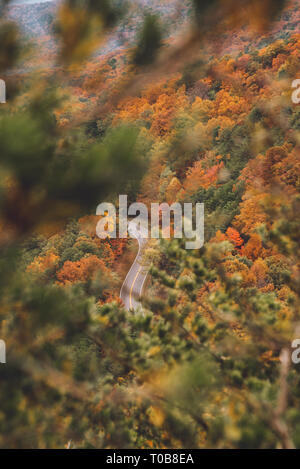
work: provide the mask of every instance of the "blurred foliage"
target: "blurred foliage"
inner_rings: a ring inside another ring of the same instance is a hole
[[[105,33],[116,24],[123,11],[120,2],[115,6],[111,0],[67,0],[61,5],[55,27],[55,31],[61,42],[61,60],[71,63],[77,63],[88,57],[99,44],[103,41]]]
[[[155,59],[160,48],[162,44],[162,35],[161,28],[159,24],[157,16],[153,15],[146,15],[143,26],[138,39],[138,43],[135,51],[133,55],[133,62],[137,65],[142,66],[151,64]]]
[[[4,20],[0,22],[0,73],[2,73],[13,66],[14,66],[20,56],[22,48],[20,40],[21,38],[18,27],[15,23],[8,21]]]
[[[57,210],[55,216],[59,218],[59,210],[63,203],[70,204],[69,213],[74,215],[90,208],[99,200],[128,184],[127,169],[131,174],[131,180],[140,175],[143,168],[143,162],[139,156],[137,143],[138,133],[137,129],[124,127],[114,129],[100,142],[91,145],[84,141],[84,137],[79,130],[67,137],[58,130],[53,112],[57,103],[57,97],[54,90],[42,87],[33,98],[27,109],[8,116],[4,113],[0,116],[0,150],[2,155],[1,168],[2,175],[1,190],[1,203],[5,221],[18,235],[33,229],[37,224],[46,222],[48,218],[53,216],[53,211]],[[66,217],[64,211],[61,216]],[[13,138],[17,134],[19,138]]]
[[[287,0],[267,0],[263,2],[259,0],[246,0],[238,3],[233,0],[227,0],[224,2],[221,0],[193,0],[196,24],[200,29],[210,33],[211,26],[214,25],[218,28],[223,27],[226,22],[231,25],[240,23],[247,20],[252,22],[256,26],[264,28],[268,27],[273,20],[276,19],[281,12]]]

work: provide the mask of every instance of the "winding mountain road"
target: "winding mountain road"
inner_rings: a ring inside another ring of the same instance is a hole
[[[136,224],[132,221],[129,225],[129,232],[131,236],[137,239],[139,245],[139,249],[136,257],[130,269],[127,274],[120,291],[120,296],[127,310],[137,311],[140,306],[140,299],[142,295],[144,286],[148,273],[148,269],[141,264],[142,254],[143,249],[147,242],[147,237],[143,233],[142,229],[138,231]]]

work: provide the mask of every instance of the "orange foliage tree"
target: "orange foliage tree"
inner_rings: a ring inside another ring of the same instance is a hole
[[[80,260],[76,262],[68,261],[65,262],[61,270],[57,274],[57,278],[60,283],[64,284],[80,282],[85,282],[94,278],[97,273],[101,272],[106,275],[108,274],[108,270],[106,267],[104,262],[96,256],[92,254],[92,256],[85,257]]]

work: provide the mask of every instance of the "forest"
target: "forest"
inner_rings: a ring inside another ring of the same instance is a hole
[[[300,449],[300,360],[293,360],[293,344],[300,336],[300,84],[292,85],[300,76],[299,0],[127,0],[65,0],[25,5],[2,0],[0,4],[0,77],[6,83],[6,103],[0,104],[0,339],[6,342],[6,363],[0,363],[0,448],[79,449],[164,449],[173,448],[256,449]],[[140,309],[127,311],[119,291],[139,248],[133,238],[98,238],[96,208],[100,202],[118,203],[119,194],[128,194],[128,203],[205,203],[205,243],[201,249],[186,250],[185,239],[150,239],[143,252],[143,263],[150,268]]]

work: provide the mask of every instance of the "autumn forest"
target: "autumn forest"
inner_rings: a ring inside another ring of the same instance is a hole
[[[100,0],[58,0],[39,3],[0,1],[0,77],[6,84],[6,101],[0,107],[0,338],[6,346],[6,363],[0,363],[0,448],[136,449],[201,448],[228,449],[300,449],[300,353],[293,354],[293,343],[300,345],[300,4],[298,0]],[[135,238],[98,238],[96,207],[101,202],[118,203],[119,194],[127,194],[129,203],[204,203],[204,246],[198,250],[185,249],[185,239],[149,239],[141,255],[142,267],[149,269],[139,309],[127,309],[119,291],[139,249]]]

